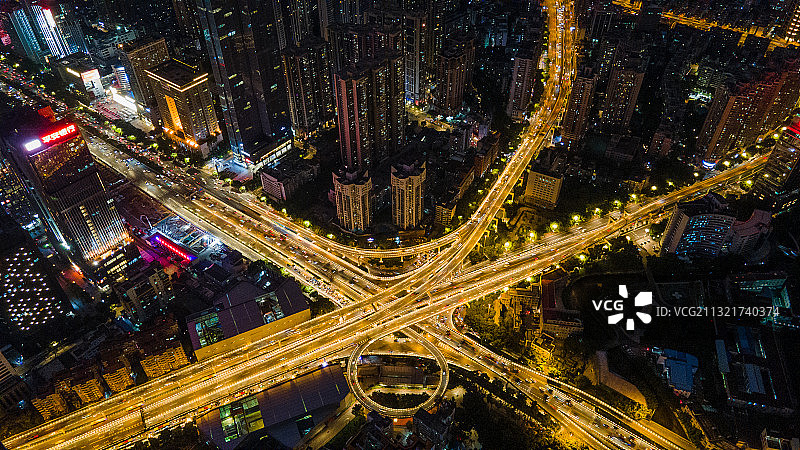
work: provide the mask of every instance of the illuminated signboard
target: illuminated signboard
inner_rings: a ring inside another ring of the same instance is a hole
[[[35,139],[35,140],[25,143],[24,146],[27,151],[33,151],[41,147],[42,143],[39,139]]]
[[[70,124],[65,126],[60,129],[40,137],[41,142],[45,144],[53,145],[65,138],[74,136],[78,132],[77,128],[75,124]],[[26,146],[27,149],[27,143]]]
[[[181,246],[175,244],[170,240],[157,232],[149,240],[152,242],[157,243],[164,248],[168,250],[175,255],[180,257],[187,261],[194,261],[197,257],[189,252]]]

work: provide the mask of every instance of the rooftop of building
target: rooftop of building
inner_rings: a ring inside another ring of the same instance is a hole
[[[351,172],[341,171],[338,173],[333,174],[333,177],[336,182],[343,185],[363,185],[371,181],[369,171],[357,172]]]
[[[55,64],[64,66],[74,70],[79,73],[82,73],[97,68],[98,66],[94,61],[90,55],[80,52],[66,56],[55,61]]]
[[[425,171],[426,167],[426,162],[423,160],[416,159],[407,163],[397,162],[392,164],[391,171],[392,176],[396,178],[405,178],[422,175]]]
[[[201,72],[195,67],[181,61],[175,59],[171,59],[167,61],[147,70],[148,74],[166,81],[172,84],[176,87],[182,88],[187,86],[208,76],[207,73]]]

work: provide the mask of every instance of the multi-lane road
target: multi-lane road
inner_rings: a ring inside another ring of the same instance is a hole
[[[387,250],[353,249],[315,235],[277,213],[225,192],[215,192],[232,212],[208,204],[206,199],[192,200],[177,186],[151,174],[144,168],[128,162],[98,141],[91,143],[94,156],[120,172],[170,208],[214,232],[221,240],[252,258],[268,257],[291,269],[308,283],[315,284],[341,306],[338,310],[308,322],[292,330],[228,351],[54,420],[8,439],[4,444],[14,448],[100,448],[121,443],[148,430],[179,421],[255,389],[259,389],[314,368],[334,358],[342,357],[363,341],[397,331],[519,281],[625,229],[628,223],[649,216],[681,199],[750,174],[764,163],[755,159],[712,178],[631,209],[623,219],[608,223],[599,220],[580,232],[559,234],[511,253],[496,261],[465,268],[462,263],[481,237],[531,159],[546,142],[549,130],[558,122],[568,96],[575,65],[572,6],[544,2],[548,13],[550,70],[541,109],[534,114],[523,140],[475,213],[463,226],[443,239],[409,249]],[[367,275],[347,260],[360,257],[408,256],[439,249],[438,254],[417,270],[390,280]],[[570,413],[554,407],[553,416],[585,438],[591,447],[604,448],[609,446]],[[640,437],[664,448],[686,448],[667,437],[646,435],[650,430],[639,430]],[[264,227],[275,229],[276,223],[290,230],[284,237],[269,237]]]

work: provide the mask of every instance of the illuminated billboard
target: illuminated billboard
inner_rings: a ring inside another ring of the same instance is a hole
[[[41,142],[49,145],[53,145],[66,139],[72,137],[77,134],[78,130],[76,124],[68,124],[59,129],[47,134],[40,137]]]

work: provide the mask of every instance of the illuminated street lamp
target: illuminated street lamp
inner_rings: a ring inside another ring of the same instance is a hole
[[[753,182],[752,180],[746,180],[745,183],[748,186],[752,186]]]
[[[651,188],[652,191],[656,191],[657,190],[657,186],[653,185]]]
[[[311,221],[305,220],[304,219],[303,224],[306,227],[310,227],[311,223],[309,222]]]
[[[699,177],[699,173],[698,172],[694,172],[693,175],[695,177]]]
[[[553,232],[557,231],[559,227],[558,223],[554,222],[550,224],[550,227]]]
[[[509,241],[507,241],[504,243],[504,247],[506,250],[510,249],[511,245],[511,242]]]
[[[331,233],[329,233],[328,235],[327,233],[327,238],[330,239],[334,239],[335,236]]]
[[[727,161],[727,160],[723,162],[723,165],[727,167],[729,167],[731,163],[729,162],[731,161]]]
[[[601,215],[602,211],[600,208],[595,208],[594,213],[594,215],[598,215],[597,216]]]
[[[582,262],[585,262],[587,258],[588,257],[584,254],[582,253],[578,255],[578,259]]]
[[[577,214],[576,214],[572,216],[572,221],[575,223],[579,223],[581,220],[581,216]]]

